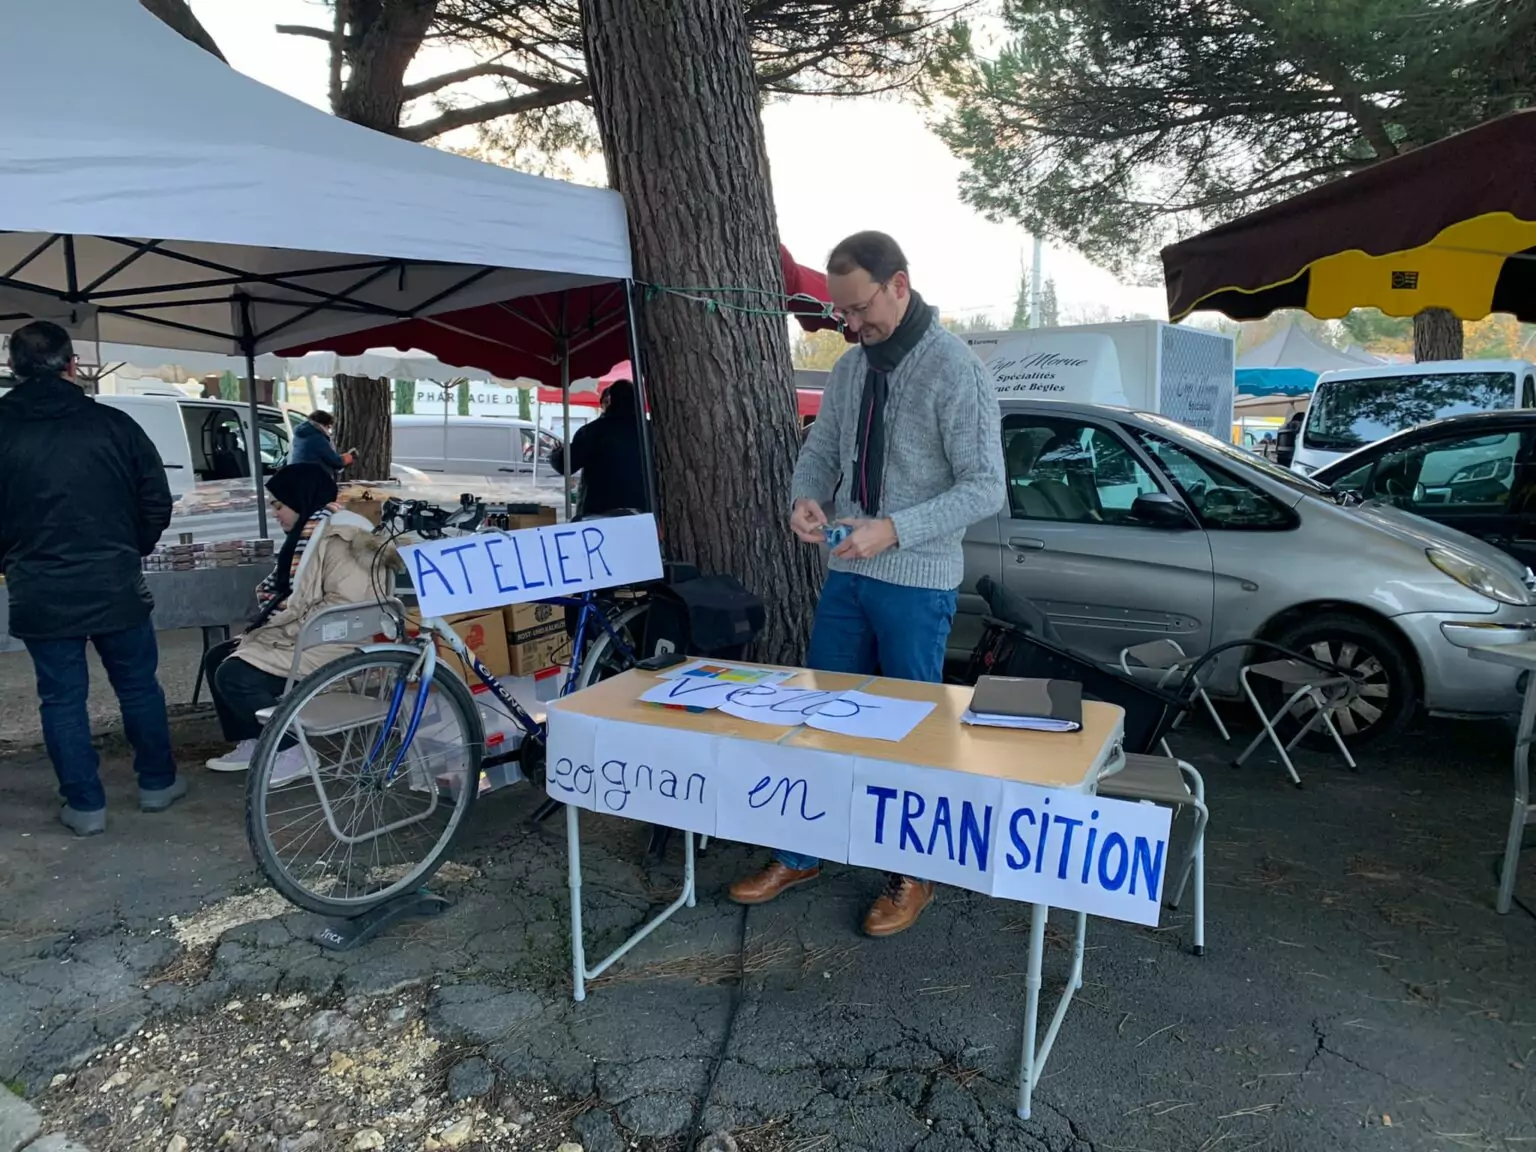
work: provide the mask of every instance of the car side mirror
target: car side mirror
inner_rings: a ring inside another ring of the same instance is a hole
[[[1139,495],[1132,504],[1131,513],[1134,520],[1151,527],[1180,530],[1195,527],[1186,510],[1179,502],[1165,493],[1158,492]]]
[[[1275,431],[1276,462],[1283,467],[1289,467],[1293,460],[1296,444],[1297,428],[1289,424]]]

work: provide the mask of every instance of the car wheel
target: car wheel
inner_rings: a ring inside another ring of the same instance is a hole
[[[1349,708],[1333,715],[1334,723],[1346,742],[1355,745],[1401,736],[1418,709],[1418,691],[1410,659],[1399,642],[1380,626],[1349,614],[1323,614],[1290,627],[1272,639],[1281,646],[1358,674],[1363,678],[1362,690]],[[1312,717],[1314,706],[1304,700],[1296,705],[1282,723],[1281,734],[1286,740]],[[1332,744],[1326,732],[1315,728],[1307,740],[1314,745]],[[1284,700],[1277,695],[1270,707],[1278,707]]]

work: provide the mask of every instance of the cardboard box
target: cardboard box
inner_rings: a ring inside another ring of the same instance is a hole
[[[556,524],[558,515],[555,507],[545,506],[540,506],[540,510],[536,513],[508,515],[508,530],[519,530]]]
[[[559,605],[535,602],[508,606],[502,609],[504,624],[507,634],[513,675],[531,676],[555,664],[558,658],[569,651],[569,639],[565,630],[565,608]]]
[[[503,615],[498,609],[489,612],[468,614],[446,618],[448,623],[471,651],[493,676],[504,677],[513,674]],[[439,641],[437,645],[440,660],[457,673],[471,686],[480,682],[472,670],[465,666],[452,651]],[[407,632],[416,636],[420,631],[420,614],[414,610],[407,610]]]

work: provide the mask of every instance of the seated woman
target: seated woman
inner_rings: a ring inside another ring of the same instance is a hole
[[[304,623],[323,608],[378,600],[389,594],[389,582],[398,560],[383,538],[375,535],[371,522],[336,505],[338,486],[323,467],[303,462],[280,469],[266,484],[273,514],[286,534],[273,571],[257,588],[258,613],[242,637],[211,649],[205,661],[205,673],[225,738],[235,743],[234,750],[206,762],[213,771],[246,771],[262,728],[256,712],[278,703],[292,665],[296,643]],[[301,678],[348,651],[346,645],[322,644],[305,647],[297,674]]]

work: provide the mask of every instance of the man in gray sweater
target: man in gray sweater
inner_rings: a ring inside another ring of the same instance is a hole
[[[963,567],[962,538],[967,527],[1000,511],[1006,500],[998,402],[987,371],[964,343],[941,326],[935,313],[911,287],[905,257],[895,240],[881,232],[861,232],[839,243],[828,259],[828,288],[847,329],[859,336],[860,346],[845,353],[830,372],[819,415],[803,446],[793,478],[791,529],[806,544],[822,544],[831,521],[852,530],[833,550],[806,660],[812,669],[939,682]],[[872,936],[892,936],[911,926],[934,896],[931,881],[893,875],[865,918],[863,931]],[[778,851],[766,870],[733,884],[729,895],[740,904],[762,904],[819,875],[819,860]]]

